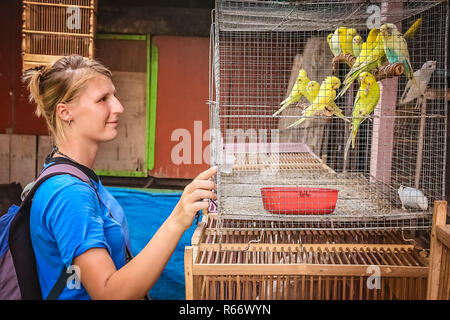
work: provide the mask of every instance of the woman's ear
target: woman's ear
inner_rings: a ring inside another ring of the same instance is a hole
[[[59,103],[56,107],[56,113],[59,118],[63,121],[64,121],[68,122],[73,120],[72,115],[69,109],[69,106],[65,103]]]

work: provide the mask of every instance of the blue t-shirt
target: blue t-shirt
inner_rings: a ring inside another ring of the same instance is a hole
[[[100,202],[94,190],[89,184],[67,174],[52,177],[42,183],[34,195],[30,216],[30,226],[32,243],[35,254],[38,274],[43,298],[47,297],[63,270],[63,266],[70,267],[74,258],[92,248],[106,248],[118,270],[126,264],[126,254],[125,243],[129,244],[128,230],[122,208],[101,184],[100,180],[96,181],[91,179],[93,185],[98,191],[102,200]],[[81,282],[71,276],[70,282],[64,289],[59,299],[91,299]],[[72,271],[77,269],[72,267]]]

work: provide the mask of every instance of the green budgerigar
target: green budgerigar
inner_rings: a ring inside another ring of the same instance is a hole
[[[379,100],[380,94],[380,88],[374,76],[369,72],[364,72],[359,75],[359,80],[361,84],[356,97],[352,114],[352,132],[349,138],[346,149],[345,154],[347,154],[348,149],[350,145],[350,140],[351,138],[352,148],[354,148],[357,134],[359,128],[361,124],[374,110]]]
[[[410,62],[410,58],[406,40],[403,36],[398,30],[395,24],[388,23],[380,26],[380,34],[382,35],[383,41],[384,50],[388,60],[391,64],[399,62],[403,64],[404,68],[404,74],[406,75],[413,85],[418,85],[415,80],[413,74],[414,72]]]
[[[299,101],[302,96],[305,96],[308,100],[309,96],[306,91],[306,87],[310,80],[308,78],[307,73],[304,69],[300,69],[295,83],[288,97],[280,103],[281,107],[271,116],[275,116],[280,113],[290,105]]]
[[[333,76],[328,76],[321,84],[317,96],[309,107],[303,110],[301,118],[296,121],[287,128],[291,128],[296,126],[304,122],[308,117],[312,117],[328,111],[332,110],[335,115],[339,116],[343,115],[339,108],[335,105],[334,101],[336,94],[336,90],[341,86],[341,81],[337,77]],[[334,110],[336,106],[338,110]]]

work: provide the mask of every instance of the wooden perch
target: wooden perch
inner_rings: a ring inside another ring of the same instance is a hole
[[[380,67],[373,72],[373,74],[377,81],[387,78],[399,76],[404,73],[404,67],[402,63],[394,63],[392,64],[386,64]],[[347,54],[339,54],[333,58],[332,63],[333,74],[336,75],[338,71],[340,62],[344,62],[350,67],[355,63],[356,57],[349,53]]]
[[[399,76],[403,74],[404,70],[404,65],[401,63],[397,62],[397,63],[390,64],[386,64],[378,68],[373,74],[377,81],[387,78]]]
[[[425,98],[428,99],[445,99],[450,101],[450,89],[446,90],[448,91],[437,89],[429,88],[425,93]]]
[[[332,65],[333,75],[337,75],[337,74],[339,67],[338,67],[340,62],[344,62],[350,67],[353,65],[356,59],[356,57],[350,53],[344,54],[341,53],[333,58],[332,63]]]

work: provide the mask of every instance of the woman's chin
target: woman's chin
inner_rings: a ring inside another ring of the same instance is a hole
[[[109,132],[103,136],[100,140],[100,142],[108,142],[114,140],[118,135],[118,130],[116,129],[112,129],[114,130],[109,130]]]

